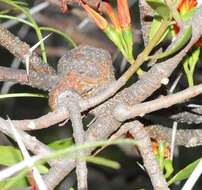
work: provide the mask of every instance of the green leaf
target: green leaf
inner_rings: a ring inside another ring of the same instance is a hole
[[[16,164],[21,161],[23,160],[22,154],[21,154],[20,150],[11,146],[6,146],[0,145],[0,165],[9,166]],[[40,164],[36,166],[39,170],[40,173],[46,173],[48,172],[48,168],[45,166]]]
[[[120,168],[120,164],[118,162],[107,159],[106,158],[96,157],[88,156],[90,157],[85,157],[85,160],[88,162],[94,163],[95,164],[104,166],[109,167],[114,169],[118,169]]]
[[[104,30],[106,31],[104,31],[107,36],[117,47],[121,52],[126,59],[128,60],[128,56],[127,47],[124,40],[121,32],[116,30],[114,27],[110,26],[109,26]]]
[[[173,47],[172,47],[164,52],[156,55],[154,56],[153,57],[154,60],[161,59],[172,55],[177,52],[182,48],[183,48],[185,44],[188,44],[186,43],[190,40],[192,32],[192,28],[189,24],[188,27],[187,25],[185,31],[180,38]]]
[[[70,187],[69,190],[76,190],[72,187]]]
[[[132,63],[134,62],[133,51],[133,33],[130,25],[129,27],[122,29],[122,32],[121,30],[123,40],[124,40],[127,47],[127,57],[129,62]]]
[[[72,48],[76,47],[76,43],[67,35],[63,32],[57,29],[49,27],[41,27],[39,28],[43,31],[48,31],[53,32],[61,36],[69,43]]]
[[[159,28],[161,24],[162,18],[160,16],[156,15],[154,15],[152,23],[150,28],[149,37],[149,41],[151,41],[151,40],[155,35]],[[167,35],[170,31],[170,28],[168,28],[165,33],[162,37],[160,41],[159,40],[158,44],[155,45],[157,45],[164,40]]]
[[[166,173],[164,174],[165,178],[167,178],[172,174],[174,170],[173,167],[172,160],[166,159],[164,161],[164,166]]]
[[[23,158],[20,151],[17,149],[11,146],[2,146],[1,144],[0,149],[0,165],[9,166],[13,165],[21,161],[22,161]]]
[[[187,55],[185,59],[184,60],[183,64],[184,70],[186,74],[189,86],[193,86],[194,85],[193,76],[196,65],[199,59],[200,53],[200,48],[196,48],[190,53],[192,54]]]
[[[7,190],[5,189],[10,189],[12,187],[18,188],[22,187],[26,187],[28,184],[26,177],[22,177],[16,180],[15,180],[14,176],[13,178],[10,178],[1,182],[0,183],[0,189]]]
[[[164,0],[146,0],[146,2],[150,5],[152,9],[154,9],[155,12],[164,19],[167,20],[169,19],[171,14],[170,15],[170,10],[168,6],[165,4]]]
[[[22,187],[26,187],[28,184],[26,177],[25,177],[27,173],[27,170],[23,170],[13,177],[7,179],[1,182],[0,183],[0,189],[6,190],[9,189],[18,187],[18,188]]]
[[[159,163],[160,167],[163,172],[164,168],[164,154],[166,146],[165,143],[162,142],[160,143],[159,144],[157,155],[157,159]]]
[[[47,173],[49,169],[45,166],[41,164],[37,164],[39,165],[36,165],[36,167],[39,171],[42,175],[43,174]]]
[[[180,171],[173,177],[168,181],[169,186],[170,185],[178,181],[184,180],[184,179],[188,178],[191,174],[202,158],[201,158],[197,160],[188,165],[183,169]]]
[[[38,97],[43,98],[47,98],[47,95],[42,94],[30,93],[11,93],[7,94],[2,94],[0,95],[0,99],[10,98],[23,97],[35,97],[38,98],[36,97],[40,98]]]
[[[162,18],[158,15],[154,15],[152,23],[150,28],[149,37],[149,41],[152,39],[158,30],[158,28],[159,28],[161,24],[161,20]]]
[[[57,150],[67,148],[73,145],[73,139],[71,138],[65,138],[67,139],[63,139],[55,141],[47,145],[50,147],[54,149],[55,150]]]

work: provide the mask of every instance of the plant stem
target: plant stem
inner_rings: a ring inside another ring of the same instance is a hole
[[[167,29],[167,28],[169,25],[169,21],[164,21],[166,20],[162,21],[160,26],[158,30],[152,39],[145,48],[142,53],[140,53],[136,60],[135,60],[133,64],[131,64],[131,66],[124,74],[125,81],[126,80],[128,80],[139,68],[144,62],[149,54],[159,41],[164,34]]]

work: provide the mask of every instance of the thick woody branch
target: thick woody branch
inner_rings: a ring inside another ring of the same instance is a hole
[[[197,85],[192,87],[191,87],[184,90],[175,94],[170,95],[161,97],[157,99],[150,101],[134,105],[135,106],[129,106],[122,104],[117,105],[114,110],[114,116],[117,120],[122,121],[132,118],[133,118],[139,115],[143,115],[161,109],[169,107],[173,105],[184,101],[200,94],[201,92],[202,94],[202,85]]]
[[[175,145],[180,146],[190,147],[201,146],[202,144],[202,130],[200,129],[180,129],[176,131]],[[171,141],[172,133],[172,128],[168,128],[164,126],[158,125],[150,125],[152,126],[147,126],[145,129],[148,133],[151,138],[157,139],[161,141],[168,142],[170,145]]]
[[[134,126],[129,132],[134,138],[138,143],[138,147],[140,152],[143,159],[144,165],[147,171],[152,182],[152,183],[154,190],[169,190],[168,185],[161,170],[157,161],[154,154],[153,155],[152,148],[150,138],[146,131],[145,130],[143,125],[137,121],[133,121],[135,122],[128,123],[128,125],[132,125]]]

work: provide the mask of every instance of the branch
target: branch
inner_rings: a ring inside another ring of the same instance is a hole
[[[200,129],[179,129],[181,130],[177,130],[176,135],[175,141],[175,145],[182,146],[184,146],[188,148],[202,145],[202,130]],[[152,126],[148,126],[144,129],[148,132],[150,137],[156,139],[166,142],[171,143],[172,132],[172,128],[168,128],[164,126],[158,125],[150,125]]]
[[[133,118],[139,115],[143,115],[161,109],[169,107],[173,105],[184,101],[200,94],[201,92],[202,94],[202,83],[201,85],[197,85],[186,89],[175,94],[170,95],[161,97],[157,99],[143,103],[137,104],[133,106],[128,106],[124,104],[120,104],[115,107],[114,112],[114,116],[117,120],[122,121]]]
[[[46,145],[41,142],[35,137],[32,136],[18,128],[18,132],[20,135],[27,149],[28,149],[33,153],[37,155],[45,155],[52,152],[52,149],[51,149]],[[0,119],[0,131],[1,131],[5,134],[10,137],[14,140],[15,140],[11,129],[8,122],[1,118]],[[57,167],[60,163],[60,161],[58,160],[50,160],[49,162],[50,166],[54,166],[57,165]]]
[[[78,101],[80,98],[78,95],[70,91],[68,91],[67,94],[64,95],[69,97],[65,100],[70,116],[70,119],[72,123],[73,130],[73,134],[76,145],[79,145],[84,143],[85,141],[85,133],[82,122],[82,119],[79,106]],[[76,162],[76,166],[77,182],[77,186],[78,190],[86,190],[88,189],[87,180],[87,172],[88,172],[85,160],[81,160],[84,158],[85,154],[85,152],[83,151],[79,151],[81,152],[77,153],[78,157],[78,159]]]
[[[130,133],[138,143],[138,147],[140,152],[143,159],[144,165],[148,173],[152,183],[154,190],[169,190],[168,185],[161,170],[157,161],[154,154],[153,155],[152,148],[150,138],[143,126],[140,122],[136,121],[132,122],[127,124],[135,126],[129,131]]]
[[[89,129],[86,133],[86,137],[87,141],[93,141],[101,139],[105,139],[116,130],[120,127],[120,123],[114,119],[112,116],[111,110],[108,109],[110,104],[111,108],[118,102],[133,104],[142,101],[153,93],[157,89],[161,86],[161,80],[168,77],[173,71],[175,69],[179,62],[186,53],[187,49],[185,49],[186,51],[177,55],[167,61],[160,64],[155,65],[148,73],[145,73],[143,77],[136,83],[129,88],[124,90],[109,101],[104,104],[100,106],[96,113],[100,113],[97,119]],[[50,188],[54,188],[75,166],[74,160],[70,160],[65,163],[62,168],[60,164],[60,166],[51,168],[49,174],[45,176],[47,183]],[[55,122],[59,122],[67,118],[68,113],[63,111],[62,114],[56,112],[47,114],[49,115],[38,119],[36,125],[35,124],[35,120],[26,120],[22,122],[18,121],[18,127],[21,127],[20,123],[24,129],[28,127],[23,124],[28,124],[32,121],[35,125],[33,125],[35,129],[41,126],[48,126],[43,119],[52,115],[53,122],[50,121],[52,120],[48,120],[49,125],[50,124]],[[193,28],[193,33],[192,40],[189,47],[195,43],[199,39],[202,32],[202,11],[198,11],[194,17],[192,24]],[[88,154],[92,151],[90,149],[84,153]],[[42,119],[42,123],[40,123],[40,119]],[[55,119],[54,114],[56,114],[56,118]]]
[[[134,104],[142,101],[149,96],[157,89],[161,86],[161,82],[163,79],[168,77],[176,67],[177,65],[182,59],[186,54],[186,53],[192,46],[200,37],[202,33],[202,27],[198,22],[201,18],[201,24],[202,22],[202,15],[200,15],[200,11],[198,11],[193,17],[191,21],[193,32],[192,38],[188,45],[185,48],[185,49],[172,58],[166,61],[159,64],[154,65],[147,74],[143,74],[145,75],[136,83],[129,88],[124,90],[113,98],[110,102],[109,100],[108,103],[104,104],[97,109],[96,110],[95,114],[98,115],[103,114],[103,110],[106,110],[109,104],[112,105],[117,102],[123,102],[123,101],[129,104]],[[51,123],[55,124],[55,122],[59,122],[66,119],[68,114],[63,111],[61,112],[61,116],[57,111],[56,118],[54,117],[53,123],[49,120],[52,119],[48,116],[55,114],[51,114],[51,113],[36,120],[24,120],[21,124],[17,125],[23,129],[30,130],[30,128],[26,125],[30,126],[29,123],[34,123],[35,129],[45,128],[50,126],[49,123]],[[82,111],[89,109],[92,105],[88,106],[88,100],[81,102],[80,106]],[[45,118],[48,119],[48,126],[46,123]],[[195,29],[198,28],[198,30]],[[17,126],[16,123],[15,126]]]
[[[15,36],[11,33],[5,28],[1,25],[0,26],[0,44],[4,47],[12,54],[17,58],[25,62],[26,56],[27,55],[29,55],[29,51],[30,47],[27,43],[23,42],[17,37]],[[55,72],[53,68],[49,66],[42,64],[42,62],[41,58],[38,57],[36,53],[33,53],[30,57],[30,67],[34,70],[43,73],[50,74],[54,74]]]
[[[29,81],[28,79],[26,71],[24,70],[9,68],[0,66],[0,81],[8,81],[20,83],[20,84],[38,88],[39,89],[48,90],[52,88],[56,83],[58,79],[59,78],[55,75],[50,75],[43,73],[39,73],[32,70],[30,72],[29,77]]]
[[[183,111],[179,113],[177,113],[173,115],[172,114],[170,118],[178,121],[179,122],[185,122],[189,124],[200,124],[202,121],[202,110],[200,104],[198,108],[191,109],[190,111]]]
[[[93,112],[99,117],[97,119],[87,131],[86,134],[86,138],[87,142],[89,141],[93,141],[101,139],[105,139],[109,136],[120,127],[120,123],[115,120],[112,116],[111,109],[110,111],[109,106],[112,107],[118,102],[122,102],[130,104],[134,104],[142,101],[148,97],[157,89],[161,86],[162,79],[167,78],[173,71],[177,66],[180,61],[186,55],[186,51],[199,39],[202,33],[202,26],[200,26],[198,31],[193,30],[192,40],[186,48],[186,49],[167,61],[155,65],[146,73],[143,76],[140,80],[129,88],[124,90],[116,95],[116,96],[95,109],[97,110]],[[51,168],[49,174],[45,176],[46,181],[48,181],[49,186],[53,188],[75,167],[75,161],[71,160],[64,164],[62,170],[58,167]],[[195,16],[195,22],[193,19],[192,26],[197,28],[199,20],[198,17],[200,14],[200,20],[202,24],[202,11],[199,11]],[[90,150],[85,152],[87,156],[91,151]]]
[[[25,78],[26,76],[22,70],[18,72],[18,70],[15,70],[2,67],[0,69],[3,71],[0,71],[0,80],[8,80],[12,81],[17,82],[35,87],[46,90],[53,86],[56,83],[57,79],[54,69],[46,64],[42,64],[42,60],[38,57],[36,53],[32,53],[29,60],[30,62],[30,70],[32,71],[30,74],[30,78],[28,79],[32,82],[30,82]],[[10,52],[17,58],[25,62],[26,57],[29,53],[29,45],[22,41],[11,33],[1,25],[0,26],[0,44],[4,47]],[[6,75],[8,72],[8,74],[12,74],[15,76]],[[7,72],[5,73],[2,72]]]

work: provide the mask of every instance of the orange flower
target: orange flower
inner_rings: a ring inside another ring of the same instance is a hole
[[[128,1],[126,0],[117,0],[118,17],[119,18],[120,26],[123,28],[128,28],[126,27],[130,26],[131,22],[131,19],[129,10]]]
[[[160,142],[154,141],[152,141],[152,150],[155,156],[156,155],[157,155],[159,151],[159,146]],[[164,150],[163,155],[165,159],[169,159],[170,157],[170,150],[168,145],[166,143]]]
[[[103,17],[97,12],[88,5],[88,4],[81,0],[80,3],[81,5],[88,14],[88,15],[92,17],[100,29],[103,30],[108,37],[119,49],[129,62],[133,62],[134,58],[133,57],[133,37],[130,23],[131,23],[130,15],[129,11],[128,2],[127,0],[117,0],[118,17],[111,6],[108,2],[107,0],[104,1],[105,9],[107,14],[111,20],[112,24],[108,24],[107,20]]]
[[[197,1],[195,0],[181,0],[178,5],[177,9],[180,13],[181,15],[185,15],[187,12],[191,10],[197,6]]]
[[[116,29],[120,30],[120,24],[116,14],[115,13],[113,9],[109,3],[107,2],[103,2],[105,6],[105,10],[107,14],[110,18],[112,23]]]
[[[103,30],[107,29],[108,25],[108,24],[107,20],[98,13],[87,4],[81,3],[83,4],[81,4],[84,9],[89,15],[90,16],[93,18],[96,23],[97,26],[100,27],[101,30]]]
[[[177,9],[180,13],[182,16],[186,14],[186,13],[190,11],[197,6],[197,0],[181,0],[178,5]],[[201,47],[202,45],[202,37],[200,37],[198,41],[195,44],[196,47]],[[173,26],[173,28],[176,34],[178,33],[180,29],[179,28],[175,23]]]

